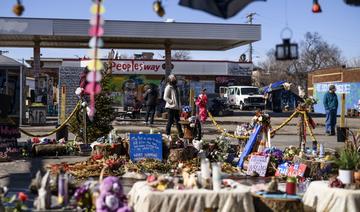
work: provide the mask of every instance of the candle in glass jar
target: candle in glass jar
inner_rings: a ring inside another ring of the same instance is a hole
[[[217,191],[221,189],[221,175],[220,164],[218,163],[212,163],[212,178],[213,186],[213,190]]]
[[[209,179],[210,177],[210,163],[208,159],[206,158],[202,158],[201,161],[201,178],[204,179]]]
[[[294,177],[289,177],[287,178],[286,187],[286,193],[289,195],[295,195],[296,193],[296,178]]]

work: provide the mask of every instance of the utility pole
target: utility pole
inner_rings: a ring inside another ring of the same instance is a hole
[[[253,16],[257,14],[253,12],[251,13],[249,13],[246,17],[248,20],[248,24],[252,24],[253,22]],[[249,57],[249,62],[252,62],[253,49],[252,44],[251,42],[249,45],[249,54],[248,59]]]

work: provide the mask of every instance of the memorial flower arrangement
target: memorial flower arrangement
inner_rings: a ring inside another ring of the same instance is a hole
[[[93,198],[93,194],[98,193],[98,185],[96,182],[92,181],[86,181],[86,182],[76,189],[76,190],[73,196],[73,200],[75,200],[75,207],[78,209],[87,209],[90,211],[95,210],[95,206]]]
[[[313,97],[314,96],[311,96],[307,97],[304,101],[305,105],[309,106],[313,106],[313,105],[317,104],[318,100]]]
[[[300,150],[294,146],[288,146],[290,147],[286,147],[284,150],[283,155],[283,159],[286,161],[292,161],[295,155],[298,155],[300,152]]]
[[[271,118],[268,114],[258,110],[259,111],[256,111],[255,115],[252,119],[250,125],[250,126],[254,127],[256,125],[263,125],[261,126],[265,129],[270,129],[271,127]]]
[[[204,146],[204,150],[208,151],[207,152],[207,156],[211,162],[223,162],[227,160],[229,155],[230,145],[230,141],[225,135],[221,135],[214,141],[205,142],[203,146]]]

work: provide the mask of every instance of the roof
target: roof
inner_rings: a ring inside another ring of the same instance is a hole
[[[123,21],[107,20],[104,26],[105,33],[103,39],[105,44],[104,48],[143,49],[164,49],[165,43],[170,43],[172,49],[187,50],[226,50],[260,40],[261,38],[261,25],[237,24],[199,23],[161,22],[127,21]],[[89,35],[88,37],[89,20],[79,19],[49,19],[0,17],[0,41],[2,46],[15,47],[34,47],[34,41],[40,41],[40,47],[59,48],[88,48]]]
[[[22,66],[22,63],[19,62],[9,57],[2,55],[0,55],[0,66],[3,67],[17,67]]]

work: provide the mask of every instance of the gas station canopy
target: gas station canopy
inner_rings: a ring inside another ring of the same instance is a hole
[[[199,23],[156,22],[132,21],[117,21],[109,20],[105,22],[104,28],[105,32],[103,38],[105,44],[104,48],[141,49],[164,49],[164,44],[167,43],[171,45],[171,49],[186,50],[226,50],[260,40],[261,38],[261,25],[235,24]],[[40,48],[88,48],[89,36],[88,37],[89,20],[69,19],[50,19],[28,18],[18,18],[0,17],[0,46],[5,47],[35,47],[35,42],[39,42]]]

